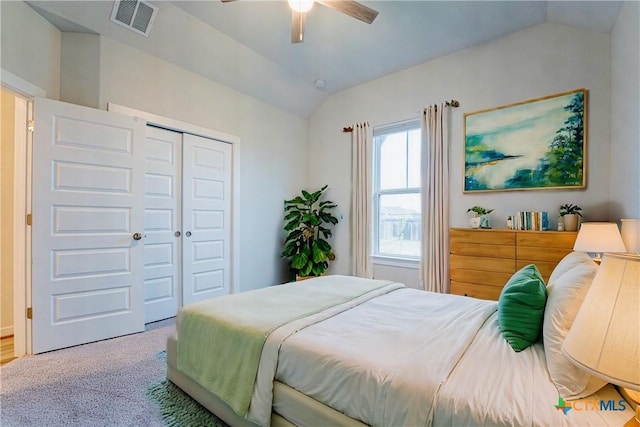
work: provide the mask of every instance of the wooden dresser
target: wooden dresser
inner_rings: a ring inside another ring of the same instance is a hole
[[[529,264],[536,264],[546,282],[558,262],[567,254],[571,252],[578,232],[536,231],[527,231],[504,229],[486,229],[452,228],[450,232],[450,261],[451,293],[485,299],[497,300],[504,285],[515,271]]]

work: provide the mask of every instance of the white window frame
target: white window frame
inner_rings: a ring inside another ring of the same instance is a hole
[[[373,128],[373,143],[374,149],[373,156],[373,193],[372,197],[373,201],[372,236],[372,259],[374,264],[417,269],[419,266],[420,256],[414,256],[387,254],[379,252],[379,236],[380,196],[385,195],[399,194],[420,193],[420,187],[401,189],[380,190],[380,150],[381,142],[376,138],[382,135],[418,129],[419,131],[421,127],[419,118],[409,120]]]

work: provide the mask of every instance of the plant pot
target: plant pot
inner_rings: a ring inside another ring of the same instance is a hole
[[[564,225],[564,230],[567,231],[577,231],[578,227],[578,220],[579,216],[576,214],[567,214],[562,217]]]
[[[480,228],[481,222],[481,218],[479,217],[473,217],[469,220],[472,229],[473,228],[475,229]]]
[[[317,278],[322,276],[305,276],[296,275],[296,281],[300,281]],[[326,275],[326,272],[321,275],[323,276]]]

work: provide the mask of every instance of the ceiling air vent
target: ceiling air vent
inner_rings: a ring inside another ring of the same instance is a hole
[[[145,1],[137,0],[115,0],[111,17],[111,21],[127,28],[137,33],[148,37],[152,25],[156,16],[158,8]]]

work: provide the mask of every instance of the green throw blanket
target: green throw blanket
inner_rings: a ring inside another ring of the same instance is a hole
[[[392,282],[343,276],[327,276],[315,279],[265,288],[249,292],[215,298],[186,306],[181,313],[178,325],[178,350],[177,359],[178,369],[226,402],[240,416],[246,416],[251,400],[263,346],[270,333],[281,325],[322,311],[388,285]]]

